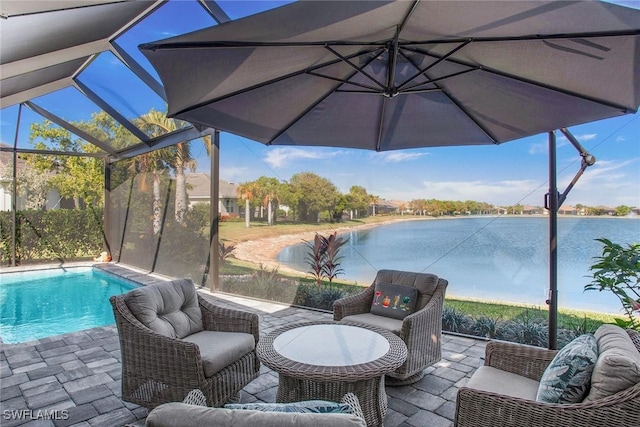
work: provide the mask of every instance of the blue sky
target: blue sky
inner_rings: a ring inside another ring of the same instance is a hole
[[[266,146],[237,136],[223,133],[221,138],[220,177],[230,182],[246,182],[264,175],[287,181],[295,173],[306,171],[314,172],[330,180],[344,193],[353,185],[362,185],[370,193],[385,199],[410,200],[420,198],[448,200],[477,200],[499,205],[541,205],[548,188],[548,146],[546,134],[531,137],[494,146],[415,149],[381,153],[333,148]],[[640,207],[640,113],[573,127],[570,130],[587,150],[597,158],[596,164],[588,169],[568,196],[565,205],[581,204],[615,206],[624,205]],[[577,151],[562,135],[558,133],[557,165],[559,190],[563,191],[580,167],[580,158]],[[231,17],[236,18],[255,8],[268,8],[277,2],[221,2]],[[614,2],[640,10],[640,0]],[[202,159],[200,169],[206,171],[206,159]]]

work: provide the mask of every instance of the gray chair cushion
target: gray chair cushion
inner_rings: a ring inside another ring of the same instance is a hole
[[[188,279],[180,279],[172,281],[153,284],[137,288],[125,294],[124,299],[131,313],[143,324],[157,333],[174,338],[182,338],[203,330],[202,317],[194,284]]]
[[[374,281],[374,285],[380,283],[391,283],[399,285],[410,286],[418,289],[418,298],[415,309],[417,311],[424,308],[433,295],[438,285],[438,276],[427,273],[419,273],[394,270],[379,270]]]
[[[255,349],[255,340],[253,334],[234,332],[202,331],[183,338],[183,340],[198,345],[200,352],[204,371],[206,377],[210,377],[216,373]]]
[[[538,382],[534,380],[488,366],[480,366],[474,373],[465,386],[476,390],[480,390],[508,396],[530,400],[535,400],[539,386]]]
[[[403,323],[403,320],[390,318],[390,317],[379,316],[371,313],[363,313],[354,315],[346,316],[340,321],[345,322],[350,322],[372,326],[387,330],[399,336]]]
[[[418,294],[418,290],[412,286],[408,286],[388,283],[376,283],[375,288],[374,297],[370,311],[373,314],[402,320],[401,319],[414,312]]]

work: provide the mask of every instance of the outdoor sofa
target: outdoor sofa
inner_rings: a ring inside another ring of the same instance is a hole
[[[223,408],[214,408],[203,406],[205,402],[202,395],[198,392],[189,394],[184,402],[189,403],[175,402],[161,405],[152,410],[146,418],[146,427],[199,427],[206,426],[229,427],[277,427],[288,426],[311,427],[367,427],[357,396],[352,393],[345,394],[340,402],[310,401],[287,403],[256,403],[227,405]],[[325,413],[304,411],[318,411],[332,411]]]
[[[457,397],[455,427],[487,427],[492,426],[515,427],[550,426],[597,426],[620,427],[640,426],[640,332],[623,329],[614,325],[603,325],[595,333],[594,363],[578,365],[570,362],[572,350],[561,351],[567,358],[563,362],[557,351],[519,344],[497,341],[490,341],[486,346],[485,364],[475,372],[465,387],[460,388]],[[550,403],[538,400],[542,395],[540,390],[558,392],[559,401],[578,400],[574,403]],[[586,374],[583,385],[569,377],[579,378],[579,370]],[[573,351],[574,357],[581,352]],[[590,365],[592,370],[585,368]]]

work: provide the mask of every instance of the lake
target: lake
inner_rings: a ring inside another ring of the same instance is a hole
[[[344,233],[349,242],[341,250],[344,273],[338,277],[362,283],[371,283],[378,269],[392,269],[432,273],[449,280],[447,296],[530,304],[543,307],[548,296],[549,282],[549,222],[547,217],[466,217],[462,218],[405,221]],[[593,257],[602,255],[602,244],[593,239],[604,237],[618,244],[640,242],[640,218],[559,217],[558,222],[558,300],[561,307],[619,314],[621,306],[619,300],[609,292],[583,291],[585,284],[591,282],[589,266],[594,262]],[[278,262],[300,271],[308,271],[309,267],[304,259],[308,250],[303,243],[285,248],[278,256]]]

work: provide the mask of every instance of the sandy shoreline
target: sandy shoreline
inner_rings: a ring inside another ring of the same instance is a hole
[[[276,259],[277,255],[286,247],[302,243],[313,240],[316,233],[325,236],[336,231],[339,234],[350,231],[366,229],[398,222],[417,220],[433,220],[433,218],[420,218],[410,217],[408,218],[397,218],[390,220],[377,223],[360,225],[328,228],[323,230],[300,233],[282,235],[277,237],[272,237],[241,242],[237,244],[233,254],[237,259],[259,265],[261,264],[266,267],[271,269],[276,267],[281,271],[286,271],[292,273],[306,274],[305,273],[282,265]]]

